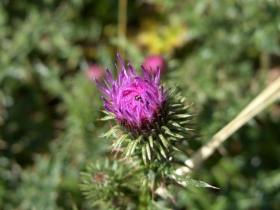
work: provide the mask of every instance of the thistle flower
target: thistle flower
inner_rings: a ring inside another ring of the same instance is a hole
[[[104,79],[105,87],[95,78],[96,85],[105,96],[103,98],[106,116],[103,120],[116,119],[117,125],[110,129],[106,134],[101,136],[106,137],[113,136],[119,129],[123,133],[118,136],[110,148],[117,151],[123,145],[125,145],[124,155],[128,157],[132,155],[141,155],[145,164],[149,161],[156,159],[161,160],[162,157],[168,159],[176,149],[176,142],[186,140],[194,136],[191,131],[189,122],[193,116],[187,113],[188,107],[183,104],[184,98],[178,94],[174,95],[174,89],[164,91],[164,87],[160,83],[160,68],[157,67],[156,75],[150,75],[146,68],[142,66],[142,74],[136,73],[129,62],[127,70],[121,58],[118,54],[117,56],[121,66],[121,71],[119,71],[117,79],[114,79],[109,70],[106,69],[108,80]]]
[[[105,72],[100,65],[96,64],[90,64],[87,69],[85,73],[86,77],[90,80],[93,80],[94,78],[101,79],[105,76]]]
[[[162,56],[158,55],[150,55],[152,56],[148,56],[145,60],[143,66],[148,69],[151,69],[152,73],[156,73],[157,67],[158,65],[159,67],[162,73],[163,72],[166,70],[167,66],[167,64],[165,60]]]

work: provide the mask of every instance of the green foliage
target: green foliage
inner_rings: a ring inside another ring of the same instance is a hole
[[[95,62],[106,68],[113,69],[117,48],[126,50],[126,60],[131,60],[135,68],[139,65],[147,55],[154,53],[162,54],[168,60],[168,68],[163,77],[168,86],[178,85],[178,89],[186,99],[186,104],[194,103],[190,110],[198,114],[194,119],[198,127],[195,131],[201,136],[198,140],[177,146],[182,152],[176,156],[178,167],[206,141],[235,116],[265,87],[265,80],[272,72],[267,70],[280,64],[280,45],[279,40],[280,24],[279,2],[262,0],[255,1],[235,0],[213,1],[200,0],[194,1],[146,0],[128,2],[127,39],[117,37],[118,11],[118,1],[102,1],[76,0],[66,1],[50,0],[36,1],[2,0],[0,4],[0,193],[0,209],[92,209],[91,202],[85,200],[81,190],[79,185],[80,171],[85,171],[84,179],[96,171],[97,160],[109,158],[110,162],[99,166],[110,174],[110,180],[114,180],[115,172],[123,174],[120,178],[121,182],[115,183],[118,190],[117,196],[121,195],[129,207],[124,207],[122,202],[119,208],[144,209],[280,209],[279,170],[280,159],[279,132],[279,103],[270,107],[238,131],[209,158],[204,164],[188,177],[180,181],[202,180],[220,188],[219,190],[181,186],[173,182],[171,175],[164,183],[156,175],[153,170],[133,167],[133,159],[119,162],[117,170],[112,169],[115,157],[107,151],[113,140],[98,137],[112,126],[106,121],[98,120],[106,116],[101,111],[102,101],[94,84],[86,76],[87,66]],[[108,206],[118,209],[105,200],[99,203],[96,208],[104,209]],[[86,172],[86,166],[91,164],[94,166]],[[95,191],[90,191],[94,195],[99,196]],[[153,185],[153,178],[158,181]],[[158,166],[165,167],[161,162]]]

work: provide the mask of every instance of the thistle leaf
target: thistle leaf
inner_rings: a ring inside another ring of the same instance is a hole
[[[219,188],[213,186],[208,184],[208,183],[201,181],[194,180],[190,178],[186,177],[184,177],[175,173],[174,171],[170,177],[174,179],[176,181],[181,183],[185,183],[187,185],[196,186],[194,187],[199,187],[219,189]]]

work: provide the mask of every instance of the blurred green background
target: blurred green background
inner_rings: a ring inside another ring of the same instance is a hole
[[[121,53],[139,72],[141,63],[150,55],[161,55],[167,62],[168,67],[163,73],[163,82],[170,86],[177,85],[189,102],[194,102],[194,111],[198,114],[195,120],[198,125],[197,132],[201,135],[197,148],[186,148],[191,151],[195,151],[220,129],[233,119],[255,96],[280,75],[280,2],[276,0],[235,0],[213,1],[201,0],[195,1],[145,0],[127,1],[127,23],[120,22],[118,17],[125,14],[126,9],[115,0],[1,0],[0,5],[0,209],[91,209],[82,196],[78,185],[80,171],[84,170],[86,164],[106,155],[105,151],[111,142],[97,137],[109,128],[110,124],[97,121],[101,117],[102,101],[91,77],[102,77],[106,66],[115,74],[116,52]],[[162,201],[164,206],[171,209],[280,209],[280,104],[278,100],[228,139],[209,159],[192,174],[192,178],[204,181],[221,189],[219,190],[189,187],[185,188],[169,188],[177,203],[175,205],[168,199]],[[126,32],[126,38],[119,35]]]

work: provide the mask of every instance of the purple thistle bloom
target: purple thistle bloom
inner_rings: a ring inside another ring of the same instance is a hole
[[[189,106],[184,105],[185,98],[178,93],[175,94],[175,89],[164,91],[163,87],[160,83],[160,67],[157,67],[156,75],[150,74],[146,68],[141,65],[143,74],[137,74],[129,62],[127,70],[119,54],[116,54],[121,65],[121,71],[119,71],[117,79],[114,79],[109,70],[106,68],[107,80],[103,79],[105,84],[104,86],[95,78],[96,85],[106,97],[102,97],[107,116],[100,120],[107,120],[116,119],[117,125],[113,126],[110,130],[100,136],[107,138],[111,136],[115,139],[110,147],[114,151],[122,151],[122,155],[126,157],[134,156],[136,161],[141,160],[140,164],[143,164],[148,167],[142,169],[147,179],[152,181],[151,187],[158,181],[158,184],[162,184],[163,177],[168,177],[179,182],[186,181],[184,182],[199,186],[209,187],[209,185],[180,176],[174,172],[174,153],[180,151],[176,148],[182,146],[182,142],[187,141],[196,137],[195,133],[192,130],[193,125],[190,121],[194,115],[188,113]],[[109,176],[103,173],[95,173],[95,179],[106,180]],[[92,187],[87,189],[95,189],[94,182]],[[90,182],[84,178],[85,182]],[[150,67],[151,74],[153,69]]]
[[[173,152],[178,150],[176,147],[177,142],[187,140],[195,137],[191,131],[192,126],[189,122],[193,116],[188,113],[188,106],[184,106],[184,98],[179,94],[175,94],[175,89],[164,91],[163,87],[160,83],[160,68],[157,67],[156,75],[150,74],[146,68],[141,65],[143,74],[137,74],[129,63],[126,69],[120,55],[117,56],[121,65],[121,71],[119,71],[117,79],[114,79],[109,70],[106,69],[108,80],[103,79],[105,84],[104,86],[95,78],[96,85],[104,95],[103,100],[107,116],[100,120],[106,120],[115,119],[118,123],[106,133],[101,136],[105,137],[114,136],[115,140],[110,148],[117,151],[122,145],[126,145],[126,149],[122,153],[127,157],[134,155],[141,155],[145,165],[147,164],[147,160],[151,161],[155,159],[159,160],[163,157],[167,159],[172,156]],[[119,135],[112,135],[120,129],[122,131]]]
[[[101,66],[97,64],[90,64],[88,68],[85,73],[87,78],[91,81],[95,78],[100,79],[101,79],[105,76],[105,72]]]
[[[158,67],[155,77],[154,75],[150,76],[147,69],[143,66],[142,66],[143,75],[136,73],[130,63],[128,63],[128,69],[126,69],[124,64],[119,54],[117,54],[118,59],[121,65],[121,71],[118,72],[118,78],[115,80],[108,69],[106,69],[108,80],[103,79],[107,87],[103,87],[99,81],[95,79],[97,86],[100,90],[107,98],[103,97],[104,105],[105,109],[109,112],[115,115],[117,121],[123,125],[127,125],[134,128],[141,128],[144,124],[148,124],[153,123],[157,113],[161,108],[162,104],[165,100],[168,92],[163,93],[163,87],[160,83],[160,70]]]
[[[151,55],[153,56],[148,56],[145,60],[143,66],[147,68],[148,69],[152,68],[151,69],[151,70],[154,74],[157,68],[158,65],[159,67],[161,71],[161,72],[165,72],[165,71],[167,67],[167,63],[163,57],[159,55]]]

